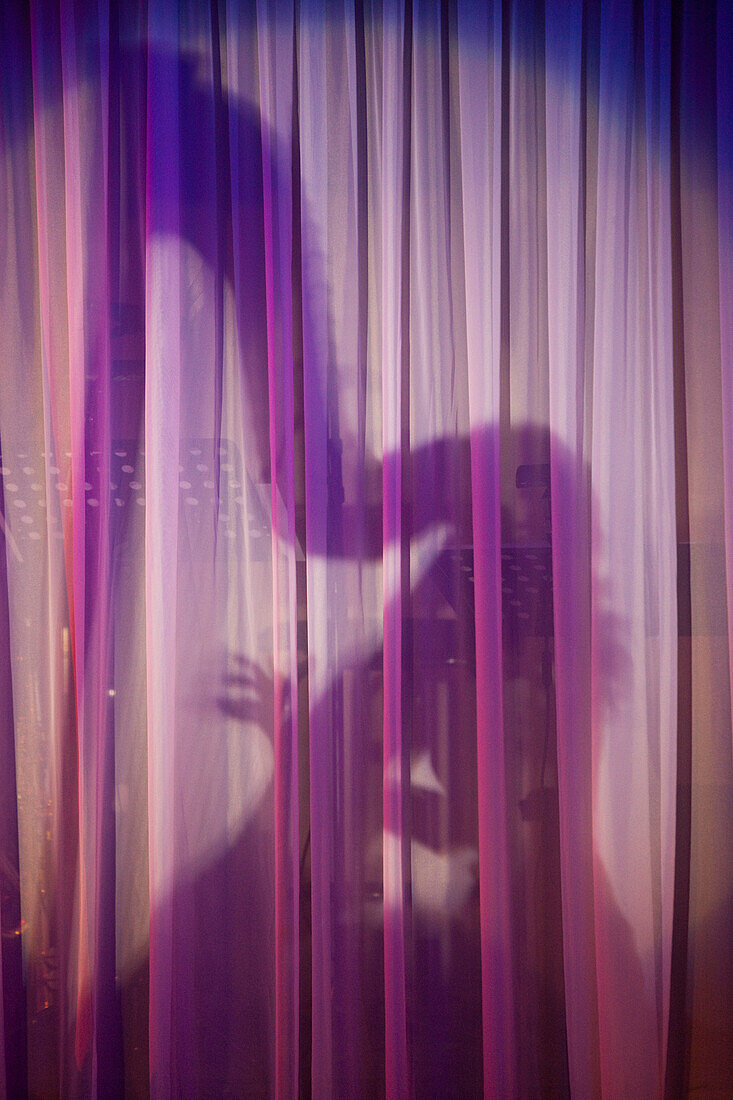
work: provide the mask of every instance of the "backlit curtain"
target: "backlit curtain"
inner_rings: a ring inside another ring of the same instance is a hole
[[[733,771],[730,682],[733,592],[733,8],[665,0],[97,0],[7,0],[0,10],[0,1090],[10,1097],[470,1097],[728,1095],[733,1069]]]

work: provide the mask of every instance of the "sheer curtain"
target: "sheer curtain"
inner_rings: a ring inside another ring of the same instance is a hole
[[[7,1096],[597,1096],[726,1095],[733,1075],[733,778],[729,607],[733,608],[733,28],[730,8],[657,0],[342,0],[131,0],[12,0],[0,9],[0,854],[2,927],[0,1081]]]

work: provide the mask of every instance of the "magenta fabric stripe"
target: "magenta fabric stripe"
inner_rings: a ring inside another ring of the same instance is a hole
[[[178,1092],[174,1025],[174,947],[173,896],[176,848],[175,812],[176,682],[176,647],[179,469],[181,347],[180,290],[180,240],[155,233],[156,225],[179,226],[179,123],[177,70],[168,60],[178,49],[178,4],[166,0],[153,0],[148,9],[148,35],[160,51],[148,66],[146,213],[145,445],[146,505],[145,524],[148,781],[150,928],[149,1052],[151,1096],[164,1100]]]
[[[105,486],[110,453],[109,417],[110,331],[107,240],[107,112],[103,109],[84,111],[82,71],[95,74],[91,94],[108,103],[108,65],[106,54],[109,31],[103,3],[94,9],[93,32],[88,38],[80,35],[73,6],[62,4],[61,15],[66,151],[67,247],[67,285],[69,304],[72,479],[72,511],[74,527],[74,616],[79,768],[80,953],[87,955],[89,972],[79,982],[77,997],[76,1054],[78,1067],[90,1052],[90,1089],[95,1092],[100,1086],[100,1060],[105,1057],[107,1040],[103,1022],[109,1010],[104,989],[115,979],[103,947],[113,912],[105,910],[106,871],[102,853],[105,807],[104,775],[111,748],[107,743],[109,615],[109,493],[101,490],[96,498],[89,489],[92,477],[102,490]],[[98,383],[88,388],[90,375]]]
[[[328,335],[328,307],[325,295],[326,259],[329,241],[327,172],[328,156],[328,131],[322,105],[328,63],[325,36],[311,5],[301,5],[298,65],[300,122],[301,206],[309,212],[308,222],[301,227],[303,297],[309,308],[303,314],[303,382],[305,445],[306,555],[309,648],[308,659],[310,774],[312,970],[312,1041],[311,1068],[313,1096],[329,1097],[336,1094],[334,1061],[337,1053],[338,1036],[334,1034],[333,881],[333,853],[335,833],[333,786],[334,732],[332,719],[330,678],[339,671],[328,667],[328,656],[333,651],[333,634],[327,617],[335,611],[328,598],[328,442],[326,416],[327,373],[331,363]]]
[[[500,410],[501,298],[501,169],[502,99],[501,76],[502,35],[500,2],[487,9],[469,2],[459,5],[461,135],[466,303],[475,602],[476,689],[478,761],[478,805],[484,1082],[485,1096],[508,1096],[516,1093],[513,968],[505,777],[500,529],[501,509],[499,420]]]
[[[83,116],[81,66],[87,59],[80,55],[74,5],[61,3],[61,47],[64,99],[67,283],[68,302],[73,588],[69,595],[72,623],[78,749],[79,869],[78,950],[80,960],[76,1004],[76,1057],[78,1069],[91,1052],[91,1088],[96,1089],[97,1069],[95,980],[98,867],[97,835],[99,784],[98,765],[103,722],[104,654],[108,632],[105,610],[107,597],[105,505],[96,531],[94,521],[87,523],[85,487],[87,452],[109,453],[109,441],[104,434],[109,368],[106,275],[106,143],[95,141],[94,125],[106,126],[106,115],[100,111],[88,133]],[[88,210],[84,208],[91,195],[99,205],[92,221],[98,235],[90,239],[86,232]],[[87,375],[96,374],[100,383],[90,395],[90,411],[87,407]],[[87,413],[102,432],[98,438],[87,440]],[[93,87],[106,103],[104,72]],[[89,175],[86,167],[100,157],[98,178]]]
[[[292,290],[292,207],[290,158],[293,96],[293,4],[258,2],[258,22],[260,98],[263,122],[263,183],[267,306],[272,542],[272,612],[274,628],[275,852],[275,1057],[276,1067],[275,1094],[278,1100],[297,1096],[299,1056],[299,887],[297,637],[297,601],[295,563],[295,503]]]
[[[584,451],[587,366],[585,360],[585,227],[579,187],[584,169],[581,101],[577,90],[582,79],[583,3],[549,3],[546,12],[546,51],[552,73],[565,74],[566,80],[558,79],[556,92],[546,97],[548,207],[557,214],[547,221],[548,301],[553,561],[557,731],[565,998],[570,1085],[574,1093],[591,1095],[600,1089],[592,855],[590,709],[590,507]]]
[[[654,947],[657,1002],[658,1079],[661,1087],[668,1060],[675,866],[675,844],[677,801],[678,672],[677,543],[673,357],[673,283],[671,225],[671,89],[672,30],[670,9],[662,0],[651,0],[644,8],[644,55],[646,131],[646,223],[648,247],[647,291],[650,355],[652,362],[649,404],[654,443],[651,457],[655,465],[652,483],[656,492],[647,507],[657,513],[651,528],[656,536],[654,567],[659,578],[658,597],[651,614],[658,615],[660,644],[656,678],[648,691],[651,726],[659,740],[659,866],[653,870],[659,898],[659,929]]]
[[[43,480],[46,505],[45,537],[49,561],[54,553],[53,520],[58,514],[63,532],[61,560],[49,573],[46,613],[49,647],[48,687],[50,727],[54,734],[48,752],[54,823],[54,869],[63,876],[68,849],[78,850],[78,817],[66,809],[63,782],[64,765],[73,759],[73,769],[78,765],[78,744],[64,744],[64,732],[68,727],[68,685],[64,676],[69,657],[64,640],[70,638],[64,629],[73,614],[73,575],[72,514],[62,503],[69,490],[62,492],[58,485],[69,486],[71,476],[69,456],[71,452],[69,398],[67,278],[65,235],[56,230],[55,212],[65,208],[65,151],[63,139],[63,101],[57,102],[53,91],[62,85],[59,13],[43,0],[36,0],[30,10],[31,58],[33,79],[35,174],[38,232],[39,289],[44,405],[44,442],[47,455],[54,455],[58,475],[53,474],[50,461],[46,463]],[[58,958],[60,987],[69,993],[61,1002],[59,1017],[60,1034],[71,1037],[65,1041],[59,1079],[62,1090],[70,1085],[69,1067],[75,1066],[75,1057],[67,1045],[75,1046],[78,976],[73,944],[68,942],[67,921],[70,908],[67,900],[58,907],[53,933],[66,943]],[[40,1053],[31,1047],[32,1059]]]
[[[403,595],[410,578],[403,576],[403,544],[410,534],[403,529],[402,466],[404,448],[410,445],[403,437],[403,375],[407,343],[402,328],[402,270],[403,192],[405,137],[403,130],[405,83],[405,4],[398,0],[384,10],[385,36],[383,47],[383,103],[392,107],[382,115],[382,239],[381,301],[382,317],[382,410],[383,490],[382,516],[384,609],[383,615],[383,858],[386,1094],[390,1100],[411,1095],[411,1077],[407,1043],[407,978],[406,935],[410,917],[405,886],[409,878],[410,845],[403,809],[408,774],[404,771],[403,720]]]

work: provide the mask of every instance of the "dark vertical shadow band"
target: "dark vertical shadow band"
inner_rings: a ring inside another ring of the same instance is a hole
[[[672,277],[674,425],[676,466],[675,479],[678,554],[677,575],[678,631],[677,757],[675,859],[669,1015],[665,1091],[668,1100],[687,1094],[688,1061],[687,988],[691,838],[692,684],[690,537],[682,269],[681,159],[680,102],[682,23],[681,4],[673,4],[671,38],[671,132],[670,155]]]

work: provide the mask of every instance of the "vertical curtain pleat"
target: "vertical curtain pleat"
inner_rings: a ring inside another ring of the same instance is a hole
[[[328,87],[327,40],[313,12],[306,8],[299,31],[299,83],[301,202],[308,210],[309,223],[301,227],[303,297],[309,308],[303,317],[303,367],[304,389],[306,531],[309,663],[308,672],[310,768],[312,975],[312,1078],[314,1094],[334,1095],[338,1088],[334,1079],[333,950],[332,858],[336,824],[331,763],[335,754],[332,701],[328,674],[334,644],[326,613],[329,608],[328,565],[328,434],[324,417],[327,413],[327,376],[333,360],[328,338],[327,275],[325,250],[328,246],[328,107],[333,108],[333,96],[326,94],[327,112],[321,111],[323,87]]]
[[[659,0],[444,1],[186,0],[28,0],[0,12],[0,731],[0,1092],[12,1096],[536,1096],[661,1096],[690,1065],[690,1089],[720,1084],[731,1048],[726,979],[730,964],[730,688],[733,582],[733,259],[731,12]]]
[[[379,375],[366,381],[365,357],[376,336],[364,313],[364,302],[373,285],[367,272],[370,251],[381,230],[367,220],[365,181],[381,151],[381,140],[372,136],[366,149],[356,144],[363,127],[366,92],[366,46],[356,34],[354,8],[347,4],[336,19],[324,22],[314,7],[301,10],[299,68],[303,370],[305,429],[305,492],[310,768],[312,973],[313,990],[312,1075],[314,1092],[337,1093],[351,1087],[368,1091],[381,1079],[385,1039],[394,1040],[391,1029],[384,1030],[384,984],[374,979],[385,965],[379,904],[382,896],[382,771],[377,752],[381,722],[374,709],[382,681],[372,663],[379,652],[382,611],[380,492],[382,440],[379,429]]]
[[[675,764],[675,597],[676,559],[669,333],[671,329],[669,222],[649,221],[648,193],[658,187],[657,163],[664,163],[664,147],[657,147],[651,165],[645,160],[645,122],[661,130],[667,98],[654,70],[670,38],[651,14],[648,27],[635,25],[632,5],[618,5],[601,13],[592,431],[591,721],[595,932],[601,1081],[604,1092],[620,1086],[654,1096],[662,1089],[670,940]],[[645,57],[645,28],[651,40]]]
[[[26,1003],[21,1004],[21,1018],[27,1016],[28,1006],[42,1002],[43,978],[40,964],[44,938],[38,927],[44,913],[43,881],[52,876],[53,850],[43,842],[50,824],[49,802],[56,811],[54,752],[43,758],[41,729],[52,727],[45,691],[37,690],[31,655],[50,656],[56,648],[38,624],[48,622],[44,594],[47,556],[43,501],[44,468],[38,466],[38,490],[26,499],[21,474],[25,467],[35,470],[31,456],[44,450],[43,384],[41,370],[41,336],[38,314],[36,219],[33,179],[34,142],[25,124],[33,112],[31,80],[16,82],[5,64],[0,71],[0,149],[4,213],[0,221],[1,280],[0,285],[0,347],[4,366],[0,396],[0,446],[2,450],[2,533],[3,575],[7,585],[7,614],[2,625],[8,630],[3,642],[7,664],[2,686],[11,693],[4,701],[4,758],[15,757],[15,775],[3,775],[3,886],[2,907],[4,991],[10,975],[5,929],[20,930],[23,918],[35,929],[31,964],[25,964]],[[10,9],[2,11],[2,50],[30,64],[29,25],[20,12]],[[4,1084],[10,1092],[12,1051],[5,1039],[3,1056]],[[10,1003],[3,996],[3,1024],[10,1026]],[[25,393],[22,409],[15,409],[14,394]],[[10,841],[13,828],[17,829],[17,858]],[[12,901],[19,901],[17,916],[13,920]]]
[[[148,800],[150,921],[150,983],[149,1034],[151,1095],[163,1097],[173,1095],[178,1079],[175,1062],[173,885],[175,873],[176,624],[179,521],[179,459],[181,356],[181,252],[184,245],[177,233],[180,222],[179,131],[179,84],[176,60],[178,45],[178,7],[163,0],[148,7],[148,37],[156,50],[148,64],[147,111],[145,364],[145,512]],[[169,236],[154,232],[157,221],[172,228]]]
[[[487,1095],[510,1095],[516,1088],[515,1010],[509,884],[504,734],[502,647],[500,443],[501,297],[502,15],[499,3],[485,12],[469,2],[458,6],[459,63],[464,245],[466,276],[466,313],[474,571],[479,865],[481,906],[481,950],[484,1088]]]
[[[546,11],[546,93],[547,203],[554,216],[547,219],[550,461],[551,466],[554,634],[563,917],[563,951],[569,1078],[572,1093],[591,1094],[599,1090],[598,1023],[595,952],[591,809],[590,590],[590,518],[586,392],[591,369],[585,359],[585,225],[584,210],[585,148],[582,111],[583,31],[583,4],[548,4]]]
[[[386,1094],[390,1097],[411,1094],[411,1072],[407,1042],[408,939],[410,916],[407,885],[409,879],[410,837],[405,812],[405,788],[408,783],[405,685],[401,675],[404,654],[403,617],[406,577],[403,549],[410,532],[404,529],[403,490],[403,461],[405,445],[404,374],[409,354],[408,334],[404,331],[403,282],[405,275],[403,255],[406,137],[404,130],[406,83],[405,6],[398,2],[384,10],[385,31],[382,59],[382,125],[380,155],[382,399],[382,518],[384,603],[383,614],[383,849],[385,1060]]]
[[[652,583],[647,618],[659,617],[659,641],[650,663],[650,676],[647,686],[647,711],[655,748],[654,757],[658,772],[654,775],[649,807],[658,801],[658,815],[653,821],[653,869],[655,905],[654,927],[655,1011],[660,1085],[664,1079],[668,1041],[675,862],[678,702],[677,638],[678,634],[677,594],[678,560],[676,525],[676,500],[673,359],[672,230],[670,169],[671,71],[672,30],[670,14],[663,3],[648,3],[644,15],[644,69],[647,268],[646,301],[641,312],[641,324],[649,317],[651,373],[648,405],[653,431],[653,459],[655,463],[651,492],[645,501],[647,538],[652,542],[652,568],[657,576],[657,591]]]
[[[77,966],[78,934],[81,927],[78,885],[80,875],[78,797],[76,770],[78,756],[71,651],[71,608],[73,600],[72,513],[70,506],[71,433],[66,235],[56,223],[57,212],[65,210],[65,160],[60,31],[60,12],[44,4],[32,5],[30,12],[34,109],[35,181],[38,219],[39,291],[40,298],[43,430],[41,449],[46,457],[39,499],[44,501],[45,530],[41,534],[48,563],[43,620],[47,625],[48,651],[44,661],[44,675],[39,684],[39,700],[47,700],[52,737],[45,754],[48,768],[48,822],[53,839],[53,867],[40,872],[38,887],[49,906],[48,938],[56,947],[59,986],[65,991],[59,1022],[61,1059],[58,1075],[66,1088],[75,1077],[75,1016],[83,971]],[[34,1068],[43,1066],[43,1053],[30,1034],[29,1039],[29,1087],[35,1080]],[[74,889],[64,891],[58,887],[62,880],[74,882]]]
[[[107,206],[109,79],[108,54],[108,14],[100,3],[78,24],[80,14],[73,4],[62,4],[60,20],[64,119],[65,175],[65,212],[69,348],[71,549],[72,565],[69,597],[77,722],[79,842],[78,963],[75,1053],[78,1067],[91,1052],[89,1088],[94,1091],[119,1072],[110,1038],[115,1028],[114,894],[112,888],[115,850],[110,845],[110,797],[113,787],[111,727],[109,723],[109,599],[110,337]]]
[[[297,925],[293,920],[292,877],[297,856],[297,808],[289,805],[287,816],[275,807],[292,783],[298,757],[295,753],[297,683],[292,682],[292,555],[287,538],[293,510],[287,418],[288,372],[292,372],[289,300],[280,296],[288,262],[291,191],[288,112],[292,94],[292,26],[288,26],[287,5],[260,12],[259,24],[233,3],[219,19],[222,65],[222,107],[227,126],[231,223],[225,182],[219,193],[225,235],[231,230],[232,268],[227,267],[228,239],[221,240],[224,304],[224,360],[222,364],[221,437],[213,446],[218,466],[219,532],[212,550],[217,564],[217,624],[206,662],[216,671],[212,702],[225,719],[221,730],[224,754],[211,744],[209,794],[213,806],[223,785],[228,794],[221,808],[220,829],[212,834],[207,811],[198,815],[202,846],[192,870],[201,889],[204,912],[198,934],[219,971],[211,995],[212,1011],[201,1056],[201,1072],[205,1074],[212,1042],[217,1043],[221,1087],[235,1089],[246,1079],[264,1095],[285,1094],[293,1087],[297,1059],[291,1020],[297,1004]],[[227,908],[216,910],[215,892],[223,890]],[[279,394],[280,409],[270,417],[270,397]],[[214,881],[206,881],[214,842]],[[192,807],[198,802],[195,780],[191,787]],[[252,953],[248,944],[257,941],[261,949]],[[212,917],[219,931],[212,938]],[[192,531],[192,551],[199,537]],[[215,729],[221,719],[209,716]]]
[[[276,1067],[275,1096],[297,1096],[298,1082],[299,955],[298,950],[299,915],[297,641],[296,538],[295,516],[294,391],[292,284],[292,223],[291,166],[293,95],[293,4],[258,4],[259,79],[263,130],[263,192],[267,305],[272,541],[272,611],[275,641],[273,659],[274,671],[275,835]]]
[[[709,7],[692,5],[673,9],[673,118],[679,122],[673,129],[674,331],[675,378],[679,431],[677,454],[680,514],[680,669],[681,677],[678,798],[681,812],[676,861],[685,901],[677,907],[682,919],[676,923],[676,973],[685,965],[686,1047],[678,1062],[691,1088],[723,1088],[730,1030],[720,1016],[714,1025],[707,1011],[732,983],[733,951],[720,931],[728,924],[733,893],[733,862],[720,858],[733,823],[733,758],[730,752],[729,664],[726,603],[724,451],[727,425],[723,415],[719,267],[714,261],[719,245],[717,194],[717,119],[709,107],[715,100],[716,59],[715,11]],[[674,1004],[681,1013],[679,986]]]
[[[470,381],[467,361],[463,293],[465,274],[458,103],[460,52],[454,49],[455,28],[448,8],[418,2],[412,6],[409,153],[409,385],[405,386],[403,421],[409,425],[409,462],[403,475],[403,544],[409,548],[409,569],[404,579],[403,624],[407,645],[403,650],[402,673],[406,703],[403,759],[410,761],[409,785],[405,776],[410,845],[411,927],[408,1018],[415,1095],[422,1095],[441,1072],[454,1082],[457,1093],[478,1089],[481,1075],[479,917],[476,893],[477,831],[477,741],[452,737],[453,729],[475,727],[473,609],[462,582],[471,528],[470,512],[460,488],[470,479]],[[442,870],[452,884],[441,893],[437,884]],[[433,796],[427,790],[427,768],[435,775]]]

